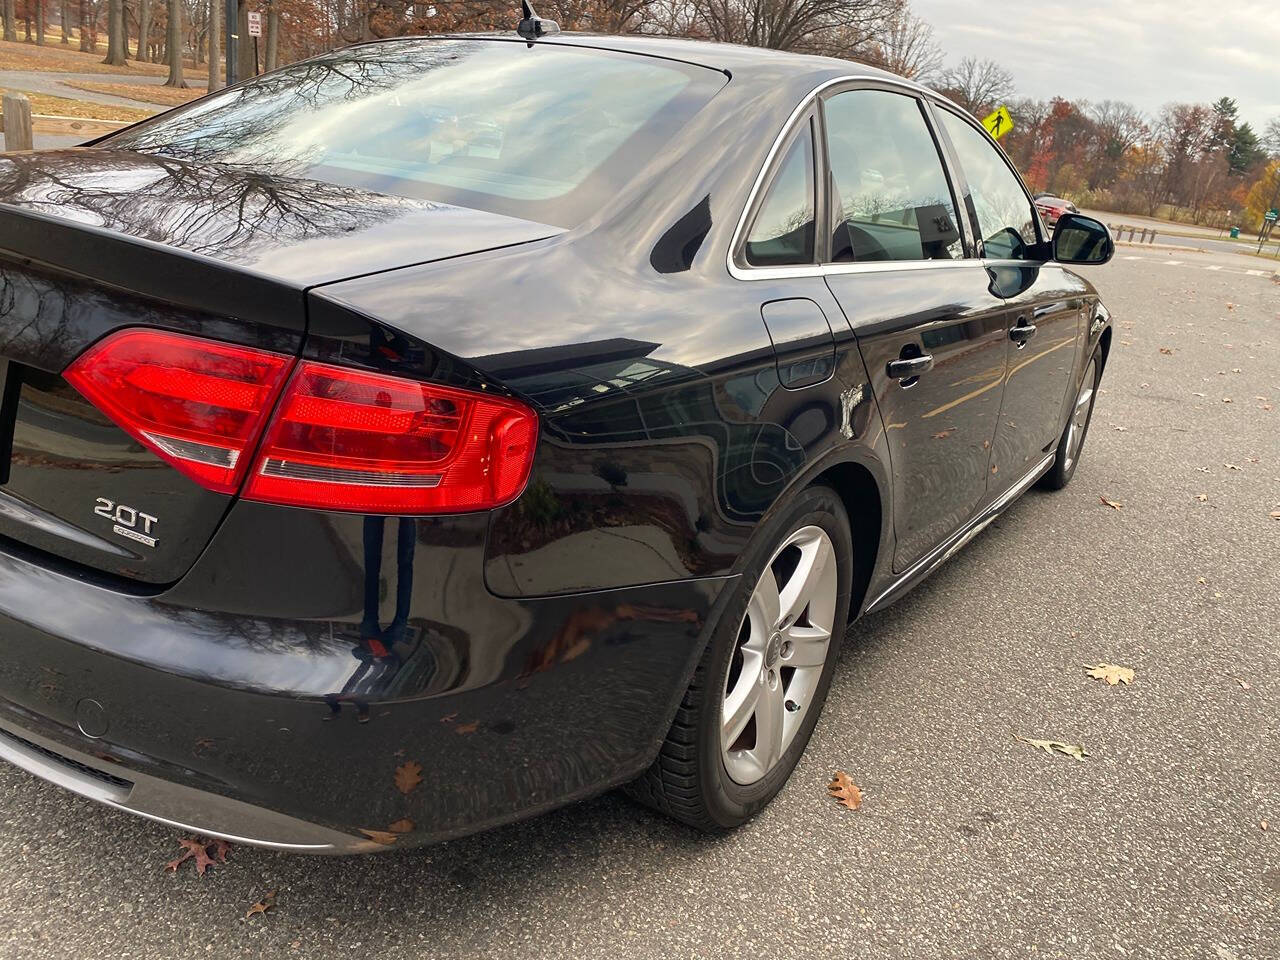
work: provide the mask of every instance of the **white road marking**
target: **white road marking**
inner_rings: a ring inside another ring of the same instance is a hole
[[[1212,271],[1219,271],[1223,269],[1221,265],[1210,265],[1205,268]]]
[[[1252,269],[1248,269],[1250,270],[1246,270],[1247,275],[1254,276],[1265,276],[1267,275],[1264,271]]]
[[[1146,259],[1139,256],[1128,255],[1130,256],[1124,256],[1123,259],[1131,261],[1140,261]]]
[[[1162,261],[1167,265],[1181,265],[1184,261],[1170,260],[1166,261]]]

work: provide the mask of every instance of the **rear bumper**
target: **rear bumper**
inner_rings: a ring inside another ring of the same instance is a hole
[[[0,721],[0,758],[41,778],[87,798],[172,827],[232,841],[296,853],[353,853],[381,849],[378,843],[206,791],[132,771],[46,739],[33,732]]]
[[[370,553],[370,518],[240,505],[183,583],[158,596],[139,596],[10,554],[0,553],[0,757],[89,798],[183,829],[284,850],[342,853],[434,842],[526,817],[628,781],[651,762],[695,666],[726,579],[692,580],[591,593],[516,600],[494,597],[483,584],[484,517],[410,523],[398,537],[390,520],[379,557]],[[395,628],[396,607],[408,603],[409,615]]]

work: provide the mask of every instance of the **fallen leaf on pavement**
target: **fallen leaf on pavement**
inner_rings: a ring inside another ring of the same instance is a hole
[[[1100,496],[1100,502],[1105,505],[1112,508],[1112,509],[1119,510],[1123,508],[1123,504]]]
[[[845,771],[835,771],[832,781],[828,785],[829,796],[837,802],[851,810],[858,810],[862,803],[862,792]]]
[[[1160,354],[1167,355],[1172,355],[1174,350],[1162,346],[1159,350]]]
[[[1230,398],[1223,398],[1222,401],[1224,403],[1232,403],[1232,399]]]
[[[1236,682],[1239,684],[1242,689],[1247,690],[1251,690],[1251,685],[1246,681],[1240,678],[1236,678]]]
[[[366,828],[360,828],[360,832],[366,836],[371,840],[382,845],[392,845],[397,841],[398,835],[388,831],[375,830]]]
[[[479,723],[478,721],[472,721],[467,723],[458,725],[455,729],[455,734],[464,735],[474,733],[478,729]]]
[[[1271,511],[1269,515],[1271,519],[1280,520],[1280,509],[1276,509]]]
[[[1196,500],[1200,502],[1207,502],[1208,498],[1207,494],[1202,493],[1196,495]]]
[[[953,433],[953,429],[949,429],[940,431],[932,435],[932,439],[944,439],[948,437]]]
[[[403,818],[394,822],[388,826],[388,832],[395,834],[402,834],[410,832],[414,829],[414,822],[408,818]]]
[[[421,773],[423,768],[417,762],[409,761],[396,768],[394,778],[395,787],[403,794],[407,795],[421,783],[422,779]]]
[[[1197,579],[1197,583],[1202,584],[1207,584],[1207,579],[1204,577],[1200,577],[1198,578]]]
[[[1093,665],[1083,665],[1092,679],[1104,680],[1108,685],[1112,686],[1122,683],[1126,685],[1131,684],[1134,678],[1134,673],[1132,669],[1104,662]]]
[[[209,867],[219,863],[224,863],[231,846],[226,840],[185,837],[178,841],[184,852],[177,858],[167,863],[163,869],[174,873],[186,861],[194,858],[194,865],[197,873],[202,876]],[[212,856],[209,849],[212,848]]]
[[[1263,818],[1260,822],[1260,826],[1261,830],[1265,832],[1269,829],[1269,821]]]
[[[1240,471],[1243,469],[1236,464],[1224,462],[1223,466],[1230,470]]]
[[[249,918],[256,914],[264,914],[275,907],[275,902],[278,889],[272,889],[265,894],[261,900],[253,904],[246,912],[245,919]]]
[[[1077,760],[1082,761],[1089,755],[1082,746],[1065,743],[1058,741],[1033,739],[1014,734],[1015,739],[1021,742],[1026,743],[1051,755],[1058,753],[1072,757]]]

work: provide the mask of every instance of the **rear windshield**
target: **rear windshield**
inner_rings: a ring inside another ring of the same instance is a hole
[[[469,39],[423,40],[366,44],[279,70],[122,132],[102,145],[259,170],[476,208],[565,227],[574,226],[621,188],[725,83],[725,75],[706,68],[650,57],[548,44]]]

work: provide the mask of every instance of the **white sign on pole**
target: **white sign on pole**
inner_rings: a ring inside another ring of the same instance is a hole
[[[256,11],[250,11],[248,14],[248,32],[251,37],[260,37],[262,34],[262,24],[261,13]]]

